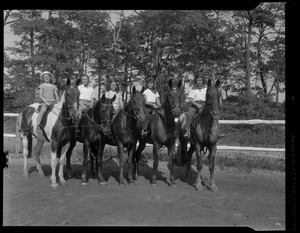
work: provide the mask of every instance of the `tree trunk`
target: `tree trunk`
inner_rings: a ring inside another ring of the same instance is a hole
[[[278,107],[279,101],[279,62],[278,62],[277,66],[277,70],[276,85],[276,107]]]
[[[267,93],[267,88],[266,83],[264,78],[263,65],[261,54],[261,45],[260,47],[261,39],[262,39],[261,36],[258,39],[257,50],[258,66],[259,74],[262,86],[263,86],[263,91],[266,95]]]
[[[31,76],[33,80],[35,77],[35,69],[34,58],[33,60],[34,56],[34,33],[33,28],[31,28],[30,33],[30,54]],[[33,19],[33,14],[31,13],[33,13],[31,10],[30,15],[30,19]],[[33,95],[33,99],[35,97],[35,93],[36,92],[32,91]]]
[[[249,95],[251,93],[251,89],[250,74],[250,52],[251,36],[252,20],[250,13],[250,11],[248,11],[249,20],[248,27],[248,35],[247,48],[246,63],[247,65],[246,70],[247,86],[247,91]]]

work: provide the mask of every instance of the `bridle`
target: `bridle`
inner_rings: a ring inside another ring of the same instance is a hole
[[[167,95],[167,99],[168,98],[171,105],[171,108],[170,112],[167,113],[171,113],[174,114],[175,109],[177,108],[181,109],[179,110],[182,111],[182,109],[180,105],[180,101],[174,101],[175,103],[175,105],[171,103],[170,98],[171,97],[173,97],[170,92],[171,91],[168,91]],[[181,95],[182,94],[180,94],[179,99]],[[175,96],[174,98],[176,99]]]

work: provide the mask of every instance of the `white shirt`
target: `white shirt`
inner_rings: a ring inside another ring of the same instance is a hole
[[[195,101],[205,101],[206,99],[206,93],[207,89],[206,87],[202,89],[192,89],[189,94],[188,97],[193,99]]]
[[[146,101],[149,102],[156,103],[158,98],[159,98],[159,96],[158,92],[155,93],[151,90],[147,88],[143,93],[146,97]]]
[[[113,91],[109,90],[111,91],[105,92],[105,97],[110,99],[114,97],[115,94],[116,96],[116,98],[114,102],[112,103],[114,108],[116,111],[120,109],[121,108],[122,100],[122,95],[119,93],[115,93],[117,92]]]
[[[83,85],[79,85],[78,88],[80,92],[80,94],[79,99],[89,101],[93,100],[92,99],[93,88],[89,86],[87,86],[87,87],[82,84]]]

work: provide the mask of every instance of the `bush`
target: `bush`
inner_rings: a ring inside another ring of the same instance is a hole
[[[276,107],[275,104],[271,101],[270,96],[266,96],[262,95],[261,96],[257,96],[253,94],[247,95],[249,94],[243,94],[228,98],[223,102],[223,106],[222,119],[234,120],[235,119],[241,119],[245,120],[250,119],[277,119],[275,120],[285,119],[285,113],[284,104],[280,104],[279,107]]]

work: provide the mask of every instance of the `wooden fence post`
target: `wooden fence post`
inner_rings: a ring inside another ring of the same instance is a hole
[[[21,116],[20,113],[17,117],[16,126],[16,141],[15,150],[15,154],[18,155],[21,153],[22,153],[22,144],[21,131],[20,126]]]

